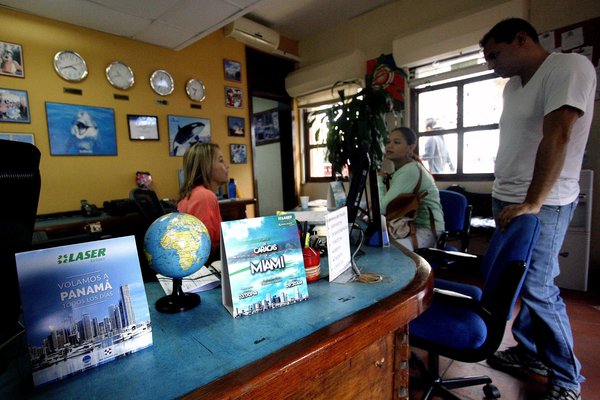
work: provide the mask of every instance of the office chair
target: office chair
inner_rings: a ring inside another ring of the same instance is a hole
[[[41,183],[39,167],[41,152],[32,144],[10,141],[0,140],[0,209],[2,213],[0,220],[0,264],[3,276],[0,292],[0,344],[18,331],[17,325],[20,312],[20,300],[15,258],[16,253],[30,250],[37,210]]]
[[[438,241],[437,248],[444,250],[454,251],[458,250],[454,247],[449,245],[448,241],[459,239],[461,244],[459,251],[464,252],[468,251],[471,216],[472,212],[472,206],[468,204],[467,197],[463,194],[454,191],[446,190],[439,190],[440,200],[444,216],[445,229]]]
[[[481,270],[484,282],[482,290],[476,286],[469,285],[437,279],[435,283],[434,296],[431,306],[422,314],[410,323],[409,334],[410,345],[428,351],[428,369],[414,354],[411,360],[421,372],[421,376],[412,380],[417,387],[421,384],[426,384],[423,399],[430,399],[434,396],[440,396],[445,399],[459,399],[449,390],[462,387],[484,384],[484,392],[487,398],[500,398],[499,392],[488,376],[446,379],[440,376],[439,363],[440,356],[464,362],[474,363],[484,360],[493,354],[501,344],[506,324],[510,317],[520,291],[531,257],[532,252],[539,235],[540,225],[538,218],[533,215],[520,215],[503,231],[495,230],[486,253],[481,260]],[[437,249],[419,249],[417,252],[427,259],[438,257],[444,251]],[[467,254],[463,256],[472,259],[477,256]]]
[[[129,197],[135,203],[139,213],[142,215],[147,224],[146,228],[159,217],[165,214],[165,212],[156,194],[153,190],[146,188],[135,188],[131,190]]]

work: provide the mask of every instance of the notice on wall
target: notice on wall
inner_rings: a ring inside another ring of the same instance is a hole
[[[326,217],[329,275],[329,281],[332,282],[347,270],[351,268],[351,260],[349,236],[347,208],[343,207],[335,211],[328,213]]]

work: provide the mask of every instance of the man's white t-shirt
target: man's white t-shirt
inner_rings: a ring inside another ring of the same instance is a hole
[[[576,54],[551,53],[545,60],[526,85],[522,86],[520,76],[512,77],[505,86],[503,96],[503,111],[500,120],[500,141],[495,166],[495,177],[492,196],[500,200],[516,203],[523,203],[532,179],[537,150],[543,135],[543,117],[565,105],[579,109],[584,113],[574,124],[568,146],[565,162],[559,178],[543,203],[547,205],[565,205],[575,201],[579,193],[579,174],[593,116],[594,99],[596,84],[596,75],[593,65],[586,57]]]

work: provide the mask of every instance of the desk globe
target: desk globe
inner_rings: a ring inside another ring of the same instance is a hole
[[[151,224],[144,236],[144,252],[152,269],[165,276],[173,278],[173,291],[171,295],[164,296],[155,303],[157,311],[168,313],[174,313],[188,310],[200,304],[200,296],[195,293],[184,293],[181,286],[182,278],[194,273],[200,269],[208,259],[211,248],[211,243],[209,233],[205,225],[195,216],[178,212],[173,212],[160,217]]]

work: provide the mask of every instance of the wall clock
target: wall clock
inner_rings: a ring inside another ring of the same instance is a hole
[[[205,96],[205,86],[200,80],[196,79],[189,79],[186,84],[186,92],[189,98],[194,101],[200,102],[204,100]]]
[[[132,69],[126,64],[122,62],[118,61],[113,61],[106,69],[106,77],[110,84],[116,88],[125,90],[133,86],[134,82],[134,75]]]
[[[167,71],[159,69],[153,72],[150,78],[150,84],[153,90],[158,94],[162,96],[168,95],[172,93],[174,89],[174,82],[172,77]]]
[[[57,52],[54,57],[54,67],[56,72],[65,80],[74,82],[78,82],[84,79],[88,73],[87,65],[83,57],[74,51],[66,50]]]

